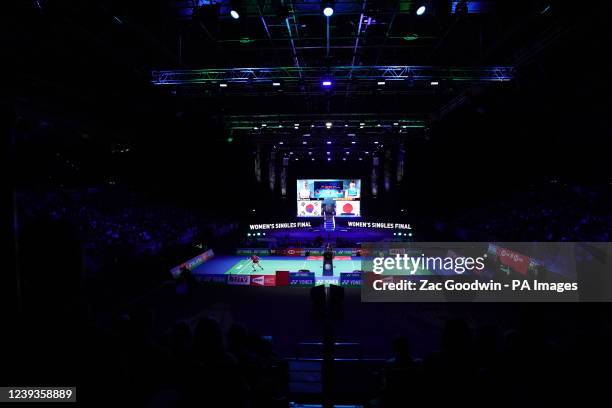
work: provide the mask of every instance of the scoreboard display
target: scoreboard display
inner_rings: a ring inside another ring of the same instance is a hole
[[[361,180],[357,179],[299,179],[297,182],[297,217],[317,217],[322,216],[325,211],[333,210],[336,217],[361,217],[360,201],[361,197]]]

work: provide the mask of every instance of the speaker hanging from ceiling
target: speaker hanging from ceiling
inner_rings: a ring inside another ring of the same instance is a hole
[[[287,191],[287,169],[289,162],[289,158],[287,157],[283,157],[283,161],[281,169],[280,177],[281,191],[281,195],[282,197],[286,197]]]
[[[391,153],[390,149],[385,151],[384,173],[384,188],[385,192],[389,192],[390,191],[391,169],[392,160],[391,159]]]
[[[371,187],[372,195],[375,199],[376,198],[378,191],[378,173],[379,159],[376,155],[375,157],[374,155],[372,163],[371,182]]]
[[[270,191],[274,191],[275,187],[276,177],[276,171],[275,164],[276,156],[276,152],[272,151],[270,154],[269,167],[268,165],[269,175],[269,181]]]
[[[254,157],[254,168],[256,180],[260,184],[262,180],[261,169],[261,146],[257,145],[256,151]]]

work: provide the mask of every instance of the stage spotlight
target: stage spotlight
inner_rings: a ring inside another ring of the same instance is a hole
[[[333,5],[331,2],[325,2],[323,5],[323,12],[324,16],[328,17],[328,18],[332,16],[334,14],[334,10]]]
[[[249,233],[247,233],[247,236],[251,236],[251,234]]]
[[[280,140],[279,144],[282,145],[285,143],[281,141]]]
[[[271,84],[275,87],[277,87],[281,86],[280,82],[274,82]]]
[[[305,145],[308,143],[305,141],[303,141],[302,144]]]
[[[354,141],[352,141],[351,144],[356,144],[356,142]]]
[[[384,81],[379,81],[378,80],[377,85],[381,86],[386,84],[386,82]]]
[[[426,11],[427,10],[426,5],[422,4],[418,6],[416,10],[416,15],[418,16],[422,16]]]
[[[439,82],[437,81],[432,81],[431,80],[430,85],[435,86],[439,85]]]
[[[412,237],[413,234],[411,232],[407,234],[409,235],[407,236]]]
[[[332,81],[328,80],[324,80],[323,82],[322,80],[322,86],[325,87],[331,87],[332,85]]]
[[[222,88],[226,88],[228,86],[227,83],[221,83],[218,85]]]
[[[327,128],[331,128],[332,124],[331,122],[326,122],[325,125]]]
[[[240,18],[240,14],[239,11],[241,8],[241,0],[230,0],[229,3],[230,15],[233,19],[237,19],[236,20]]]
[[[330,145],[333,143],[331,141],[327,141],[326,144]]]

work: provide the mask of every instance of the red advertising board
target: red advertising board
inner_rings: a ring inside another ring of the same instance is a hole
[[[499,261],[503,264],[509,267],[513,270],[526,276],[528,270],[529,262],[530,258],[526,256],[510,250],[505,248],[497,247],[497,251],[496,251]]]
[[[289,284],[289,271],[276,271],[276,277],[275,282],[276,286],[288,286]]]
[[[250,285],[253,286],[276,286],[276,275],[251,275]]]
[[[304,250],[301,248],[287,248],[286,251],[286,255],[289,256],[303,256],[304,254]]]

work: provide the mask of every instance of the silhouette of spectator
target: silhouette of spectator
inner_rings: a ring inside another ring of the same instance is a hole
[[[392,345],[392,349],[393,357],[387,361],[387,368],[409,368],[413,367],[414,363],[413,359],[410,352],[410,347],[408,339],[404,336],[397,336],[393,341]]]
[[[248,387],[234,357],[225,350],[222,331],[218,321],[208,318],[203,318],[197,323],[194,334],[194,360],[187,391],[185,406],[205,406],[244,407],[248,406]]]
[[[407,338],[403,336],[396,336],[392,342],[392,357],[386,363],[382,373],[382,394],[379,402],[384,407],[398,407],[405,406],[406,402],[405,390],[407,385],[418,387],[418,380],[416,366],[414,361],[411,355],[409,342]]]

